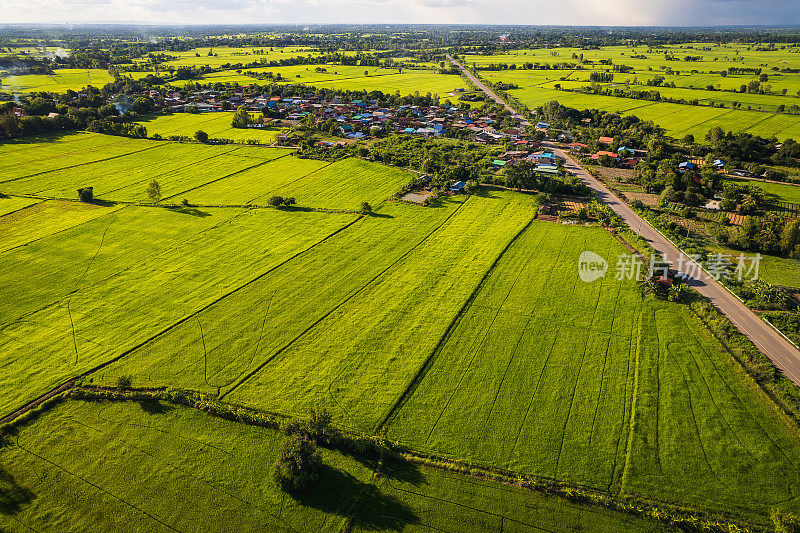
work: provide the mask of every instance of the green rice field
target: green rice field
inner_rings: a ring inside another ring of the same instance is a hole
[[[642,297],[634,280],[614,278],[613,265],[625,248],[605,229],[537,221],[535,196],[495,190],[444,198],[428,208],[389,200],[411,178],[406,171],[357,159],[328,162],[300,159],[278,148],[160,142],[90,134],[71,134],[0,144],[0,191],[13,197],[0,200],[0,280],[6,289],[0,313],[0,413],[6,414],[78,375],[89,385],[113,386],[129,375],[133,387],[175,387],[207,393],[223,401],[288,416],[305,417],[313,407],[327,407],[336,426],[363,435],[383,434],[412,450],[588,487],[616,496],[634,496],[728,513],[764,524],[772,508],[800,513],[795,491],[800,481],[800,438],[795,424],[787,421],[686,306]],[[193,410],[168,406],[68,402],[21,428],[0,453],[0,478],[21,500],[12,512],[0,512],[0,527],[16,531],[50,522],[79,532],[92,522],[105,528],[202,530],[202,516],[229,516],[217,521],[232,530],[339,529],[347,523],[373,531],[442,529],[458,515],[476,530],[654,530],[652,524],[495,484],[427,468],[395,477],[355,458],[326,452],[326,489],[307,501],[287,499],[266,479],[280,434],[214,419]],[[605,277],[588,284],[579,280],[576,261],[583,250],[598,252],[613,267]],[[265,199],[274,194],[297,197],[297,209],[264,208]],[[163,185],[164,206],[151,205],[143,191],[153,177]],[[102,203],[77,203],[76,188],[92,184]],[[355,213],[365,199],[374,206],[370,216]],[[143,479],[134,490],[127,479]]]
[[[0,75],[0,90],[7,92],[52,92],[61,93],[71,90],[78,91],[90,84],[98,89],[115,80],[106,70],[98,69],[56,69],[53,75],[28,74],[15,76]]]
[[[364,90],[369,91],[378,90],[388,94],[399,92],[402,96],[417,93],[424,95],[429,92],[445,98],[456,88],[468,88],[466,83],[459,75],[440,74],[432,70],[389,69],[372,67],[348,66],[329,64],[317,65],[328,72],[315,72],[315,65],[305,65],[248,69],[254,72],[281,74],[282,78],[278,83],[288,83],[303,84],[321,88],[348,90]],[[271,80],[262,80],[231,70],[207,73],[199,79],[206,83],[237,83],[241,85],[257,84],[262,85],[270,84]]]
[[[800,185],[796,185],[787,183],[777,183],[751,179],[730,177],[725,181],[735,183],[738,185],[754,185],[762,189],[765,193],[766,198],[770,200],[800,204]]]
[[[797,69],[800,64],[797,54],[788,50],[756,51],[745,45],[710,45],[706,43],[686,43],[655,48],[607,47],[594,50],[559,48],[511,51],[505,54],[467,56],[465,62],[470,66],[484,67],[503,63],[517,66],[512,70],[479,70],[480,75],[489,81],[511,83],[519,87],[508,92],[533,109],[551,100],[579,109],[598,109],[635,115],[644,120],[651,120],[666,129],[668,134],[679,138],[689,133],[701,139],[709,129],[718,126],[734,132],[744,131],[766,137],[775,136],[781,140],[800,137],[800,116],[779,112],[779,106],[790,107],[800,105],[800,73],[780,72],[780,68]],[[603,88],[659,91],[663,98],[697,100],[700,105],[692,105],[641,100],[568,91],[588,86],[590,72],[611,72],[613,66],[600,64],[601,60],[631,67],[633,71],[625,73],[614,72],[614,82],[601,84]],[[752,94],[738,92],[741,86],[760,79],[757,75],[732,73],[724,76],[719,73],[730,68],[761,68],[768,78],[762,85],[768,94]],[[522,70],[524,63],[559,66],[553,69]],[[645,85],[656,76],[661,76],[670,87]],[[584,62],[582,69],[564,69],[564,63],[578,64],[582,58]],[[691,61],[683,60],[687,56],[699,59]],[[724,109],[712,105],[724,104]]]
[[[197,130],[206,131],[211,139],[229,139],[239,142],[246,142],[252,140],[262,144],[272,144],[276,139],[282,128],[251,128],[247,129],[233,128],[231,124],[233,112],[221,112],[217,113],[205,113],[201,114],[179,113],[152,117],[138,122],[146,127],[149,136],[157,134],[165,138],[172,136],[184,136],[192,138]]]
[[[271,467],[283,435],[271,430],[215,419],[195,410],[156,403],[96,404],[73,402],[61,405],[15,436],[7,447],[0,449],[0,486],[4,491],[0,527],[11,531],[54,528],[66,532],[94,530],[137,531],[202,531],[212,522],[216,531],[339,532],[347,523],[356,531],[449,531],[455,521],[475,532],[513,531],[566,530],[602,533],[614,531],[656,532],[669,530],[641,519],[507,486],[407,464],[381,467],[330,451],[323,452],[324,467],[318,492],[296,500],[288,497],[271,483]],[[130,479],[142,480],[141,486],[130,485]]]
[[[207,145],[131,139],[93,134],[80,133],[61,136],[47,136],[47,141],[38,143],[10,142],[0,147],[0,192],[49,198],[76,199],[78,187],[93,186],[95,196],[104,200],[122,202],[149,202],[146,192],[147,184],[154,179],[159,182],[164,202],[178,203],[185,198],[194,203],[220,206],[253,203],[264,205],[272,194],[295,197],[299,207],[356,210],[362,201],[378,203],[389,197],[409,181],[411,174],[405,171],[357,160],[342,161],[332,165],[295,158],[288,149],[229,145]]]

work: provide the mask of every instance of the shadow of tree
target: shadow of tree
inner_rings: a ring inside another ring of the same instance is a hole
[[[382,492],[371,483],[365,483],[349,473],[323,464],[320,474],[320,479],[316,488],[310,493],[292,495],[298,503],[326,513],[335,514],[345,517],[355,512],[354,522],[360,529],[379,531],[402,531],[406,525],[420,522],[418,516],[401,501],[395,497]],[[349,501],[343,501],[343,495],[350,496]]]
[[[138,402],[140,406],[143,411],[149,414],[163,414],[175,408],[168,404],[163,403],[158,400],[143,400]]]
[[[211,214],[207,212],[202,211],[196,208],[183,206],[168,206],[167,209],[174,212],[203,218],[211,216]]]
[[[30,490],[19,485],[11,474],[0,467],[0,514],[12,515],[18,512],[21,506],[30,502],[35,498],[35,494]]]

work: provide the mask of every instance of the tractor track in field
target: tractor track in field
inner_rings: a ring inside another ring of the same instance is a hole
[[[463,317],[466,311],[472,304],[492,272],[510,248],[532,223],[536,219],[532,217],[509,241],[496,257],[459,309],[453,317],[434,348],[424,361],[401,394],[387,412],[376,427],[375,433],[379,434],[388,427],[392,419],[419,385],[434,361]]]
[[[156,145],[118,155],[108,157],[58,168],[52,169],[18,177],[0,181],[0,185],[41,175],[70,169],[120,158],[155,149],[168,143],[158,143]]]
[[[0,420],[0,424],[8,423],[20,415],[58,393],[71,387],[77,379],[90,375],[116,362],[167,333],[212,306],[252,284],[290,261],[312,249],[353,225],[363,217],[358,217],[316,242],[253,278],[227,292],[205,305],[169,325],[142,341],[112,358],[102,362],[72,378],[66,382],[23,406]]]
[[[339,303],[316,320],[295,337],[286,343],[277,350],[262,363],[252,371],[242,378],[228,390],[218,397],[221,399],[237,389],[272,361],[334,312],[364,290],[384,274],[400,262],[417,248],[423,244],[454,217],[459,213],[468,200],[465,200],[449,215],[438,225],[386,267],[360,287],[347,296]]]

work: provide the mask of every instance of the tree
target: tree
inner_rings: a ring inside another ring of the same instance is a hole
[[[309,419],[305,421],[303,429],[309,438],[315,442],[319,442],[328,439],[333,431],[331,427],[332,415],[324,408],[312,408]]]
[[[150,98],[146,97],[140,97],[135,99],[131,107],[136,113],[141,114],[147,114],[152,111],[154,107],[154,103]]]
[[[232,127],[237,128],[246,128],[252,121],[251,117],[247,110],[244,106],[240,106],[235,113],[232,120]]]
[[[157,180],[153,179],[149,184],[146,190],[148,197],[155,203],[159,203],[162,195],[160,185]]]
[[[194,137],[196,140],[202,143],[207,143],[209,138],[208,134],[204,131],[203,130],[199,130],[195,132]]]
[[[695,139],[693,135],[692,134],[688,134],[684,136],[682,141],[684,145],[690,145],[694,143]]]
[[[781,234],[780,247],[783,254],[790,257],[800,257],[800,221],[796,220],[792,220],[786,224]]]
[[[362,215],[368,215],[372,213],[372,208],[371,206],[368,202],[364,201],[366,202],[362,202],[361,206],[360,211]]]
[[[91,203],[93,200],[93,187],[86,187],[78,189],[78,196],[80,201],[87,203]]]
[[[287,492],[296,493],[306,492],[312,489],[318,479],[322,463],[322,459],[313,442],[302,436],[295,436],[287,438],[284,442],[274,466],[273,478],[280,487]]]
[[[275,196],[270,197],[268,201],[268,204],[273,207],[279,207],[284,204],[284,200],[282,196],[273,195]]]

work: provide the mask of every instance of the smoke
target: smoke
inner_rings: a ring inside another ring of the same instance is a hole
[[[61,59],[69,57],[70,52],[60,47],[54,51],[50,51],[42,50],[43,57],[48,59],[53,60],[57,58]]]
[[[114,104],[119,114],[121,115],[129,111],[133,103],[133,99],[129,96],[123,95],[119,95],[114,99]]]

